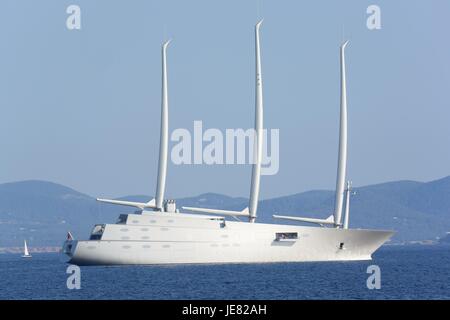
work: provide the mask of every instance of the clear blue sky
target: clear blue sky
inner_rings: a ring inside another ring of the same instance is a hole
[[[117,196],[131,194],[153,194],[155,190],[160,110],[160,46],[165,37],[174,39],[169,50],[170,128],[192,128],[193,120],[203,120],[204,126],[222,129],[253,126],[254,94],[254,24],[263,16],[262,46],[265,110],[265,127],[280,129],[280,170],[277,176],[263,176],[260,195],[265,198],[319,188],[333,189],[335,184],[339,102],[339,64],[338,47],[344,36],[351,41],[347,51],[348,69],[349,141],[349,176],[356,186],[400,179],[430,180],[450,174],[450,42],[448,38],[450,5],[449,1],[209,1],[143,1],[78,0],[66,1],[2,0],[0,6],[0,183],[30,179],[42,179],[64,184],[94,196]],[[251,170],[249,166],[170,166],[167,184],[167,196],[176,197],[215,192],[238,196],[248,196]],[[77,3],[82,9],[82,31],[66,30],[66,7]],[[366,28],[366,7],[376,3],[382,8],[382,30],[370,31]]]

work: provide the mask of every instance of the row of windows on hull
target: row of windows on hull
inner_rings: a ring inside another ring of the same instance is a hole
[[[280,233],[275,233],[275,241],[294,241],[298,240],[298,233],[296,232],[282,232]],[[101,240],[103,233],[105,229],[105,225],[103,224],[101,225],[96,225],[94,228],[90,237],[90,240]],[[344,249],[344,243],[342,242],[340,243],[339,244],[339,249]],[[129,230],[127,229],[121,229],[124,232]],[[225,226],[225,222],[223,222],[223,227]],[[168,230],[168,228],[163,228],[165,229]],[[130,237],[125,237],[128,238]],[[149,237],[144,237],[147,238]]]
[[[294,232],[296,233],[276,233],[275,236],[275,241],[292,240],[297,240],[298,238],[298,233]],[[93,230],[90,237],[90,240],[101,240],[105,227],[105,225],[96,225]],[[129,230],[127,229],[121,229],[124,232]],[[167,228],[163,228],[167,231],[169,229]]]
[[[128,215],[126,214],[121,214],[116,222],[116,224],[126,224],[128,219]],[[224,218],[212,218],[208,220],[216,221],[220,221],[220,227],[223,228],[226,226]],[[165,221],[168,223],[173,223],[176,221],[172,219],[169,219]],[[152,219],[148,221],[150,222],[148,223],[156,223],[159,221]],[[136,224],[140,222],[139,220],[132,220],[131,223]]]

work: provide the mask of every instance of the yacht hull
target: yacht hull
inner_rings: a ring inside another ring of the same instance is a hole
[[[227,226],[221,229],[165,227],[148,227],[139,229],[141,233],[132,239],[118,240],[122,238],[116,234],[110,239],[94,240],[69,240],[64,243],[63,250],[70,258],[70,263],[81,265],[133,265],[178,264],[230,263],[306,262],[311,261],[343,261],[370,260],[373,253],[393,235],[392,231],[344,229],[268,224],[254,224],[239,222],[227,222]],[[297,234],[297,239],[276,239],[276,233],[286,233]],[[117,231],[128,234],[140,232],[128,226]],[[149,238],[143,241],[138,238]]]

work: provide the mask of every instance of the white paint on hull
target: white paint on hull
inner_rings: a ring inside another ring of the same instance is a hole
[[[345,229],[239,222],[226,221],[225,227],[221,218],[190,218],[188,214],[173,214],[162,213],[158,214],[128,215],[127,224],[107,224],[101,240],[70,240],[65,242],[64,250],[71,258],[70,262],[79,265],[133,265],[199,263],[254,263],[277,262],[332,261],[370,260],[373,252],[392,236],[392,231]],[[276,240],[276,233],[288,233],[298,233],[298,239],[290,240]],[[192,223],[200,224],[195,228]],[[343,242],[343,249],[339,248]]]

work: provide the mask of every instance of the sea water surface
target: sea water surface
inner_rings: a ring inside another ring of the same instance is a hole
[[[385,246],[375,253],[372,261],[358,262],[302,263],[243,264],[221,265],[175,265],[145,266],[81,267],[81,289],[68,289],[66,283],[69,276],[66,272],[68,266],[62,254],[34,254],[32,259],[24,259],[18,255],[8,254],[0,255],[0,299],[253,299],[422,299],[450,299],[450,246]],[[369,290],[366,283],[368,277],[367,268],[371,265],[380,266],[381,276],[381,288]]]

